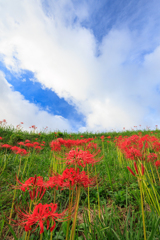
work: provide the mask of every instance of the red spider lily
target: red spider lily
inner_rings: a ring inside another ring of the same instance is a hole
[[[93,140],[93,138],[86,139],[82,139],[78,140],[80,139],[74,140],[70,139],[68,140],[64,140],[63,138],[60,138],[56,139],[57,140],[51,142],[50,145],[52,149],[52,150],[56,151],[60,151],[61,147],[60,149],[60,146],[63,145],[68,148],[70,148],[74,146],[80,146],[84,145],[89,142]]]
[[[158,152],[159,150],[160,152],[160,143],[158,142],[153,142],[152,147],[153,145],[153,150]]]
[[[34,125],[33,124],[30,128],[36,129],[37,127]]]
[[[30,199],[33,200],[38,198],[40,201],[44,195],[46,191],[46,188],[42,186],[41,187],[37,187],[37,189],[34,188],[32,191],[29,191]],[[39,192],[39,196],[38,194]]]
[[[50,144],[50,146],[53,152],[54,151],[61,151],[61,144],[60,143],[56,141],[52,141]]]
[[[33,148],[41,150],[42,148],[40,146],[36,146]]]
[[[112,137],[110,136],[106,137],[109,139]]]
[[[82,135],[79,137],[83,138],[85,136]]]
[[[20,154],[21,156],[26,155],[29,153],[24,149],[19,148],[21,147],[14,146],[10,148],[12,149],[11,150],[16,154]]]
[[[141,169],[142,177],[144,174],[144,169],[145,171],[143,164],[141,164]],[[129,166],[127,166],[127,168],[131,173],[132,175],[136,177],[136,176]],[[139,175],[138,170],[136,163],[135,161],[134,164],[134,165],[137,175]]]
[[[16,146],[12,147],[11,148],[11,149],[15,154],[19,154],[23,156],[23,155],[27,155],[29,153],[24,149],[22,149]]]
[[[10,148],[15,154],[20,148],[16,146],[14,146]]]
[[[155,166],[158,168],[160,165],[160,160],[159,160],[155,162]]]
[[[24,193],[26,189],[28,190],[32,189],[36,187],[43,187],[44,182],[43,181],[43,177],[39,176],[34,175],[36,176],[34,177],[30,177],[27,181],[26,179],[25,183],[20,182],[16,176],[18,182],[21,186],[17,188],[20,188]]]
[[[44,149],[40,147],[42,146],[34,146],[34,148],[37,152],[38,154],[40,151],[40,150]]]
[[[147,157],[148,162],[152,162],[156,161],[158,157],[157,154],[153,153],[150,153]]]
[[[65,144],[63,145],[69,149],[73,148],[71,147],[75,145],[76,145],[76,140],[74,140],[68,139],[70,140],[64,140],[63,144]]]
[[[85,167],[87,163],[88,164],[92,164],[92,165],[101,160],[95,160],[94,157],[95,155],[92,154],[88,151],[84,151],[78,148],[75,149],[77,150],[72,150],[68,153],[66,153],[66,158],[67,156],[66,160],[67,158],[66,164],[71,165],[69,164],[74,164],[74,165],[78,164],[80,166]],[[100,152],[98,149],[98,153],[97,151],[96,155]]]
[[[25,146],[28,148],[33,148],[34,146],[34,144],[29,142],[25,143]]]
[[[138,173],[138,169],[136,163],[137,162],[134,162],[134,165],[137,175],[140,173]]]
[[[11,148],[12,146],[8,144],[4,144],[0,147],[7,148]]]
[[[41,144],[38,142],[33,142],[33,145],[37,145],[37,146]]]
[[[132,147],[129,149],[125,149],[126,157],[133,160],[137,160],[138,158],[141,159],[142,158],[142,154],[140,150]]]
[[[29,143],[31,141],[27,139],[26,141],[25,139],[25,143]]]
[[[79,186],[88,187],[89,185],[93,185],[95,183],[95,179],[89,179],[88,175],[86,175],[85,171],[80,172],[79,169],[79,167],[76,171],[74,168],[67,169],[69,168],[65,169],[61,176],[60,178],[59,176],[59,179],[60,183],[59,183],[61,187],[66,188],[70,188],[70,184],[72,186],[77,186],[75,187]]]
[[[41,200],[46,191],[45,184],[43,181],[43,178],[40,176],[37,177],[35,174],[35,177],[30,177],[27,181],[26,179],[25,183],[21,183],[18,179],[17,177],[17,182],[22,186],[16,186],[16,188],[21,189],[24,193],[26,190],[26,188],[29,192],[29,193],[31,200],[37,199],[38,196],[39,200]],[[38,194],[39,192],[39,196]]]
[[[143,136],[141,134],[137,135],[133,135],[129,137],[127,136],[126,136],[122,138],[122,136],[118,137],[115,141],[119,149],[121,149],[122,153],[126,156],[125,157],[133,160],[137,160],[137,159],[150,161],[154,162],[156,159],[156,155],[157,154],[151,153],[148,154],[147,148],[150,148],[155,151],[160,151],[160,144],[159,139],[158,139],[154,136],[147,135]]]
[[[92,148],[97,149],[97,144],[92,142],[90,142],[86,147],[86,149],[92,149],[90,150],[94,149]]]
[[[4,138],[0,137],[0,141],[1,140]]]
[[[136,176],[129,166],[127,166],[127,169],[130,171],[132,175],[136,177]]]
[[[20,154],[22,156],[27,155],[29,153],[24,149],[19,149],[16,153],[16,154]]]
[[[24,146],[25,145],[24,142],[19,142],[18,145],[20,145]]]
[[[53,231],[56,225],[56,222],[54,221],[58,221],[58,219],[64,218],[64,217],[66,210],[61,213],[60,214],[56,213],[57,208],[57,204],[52,204],[54,203],[48,204],[44,204],[43,206],[40,202],[38,205],[36,205],[32,213],[28,213],[27,211],[22,212],[20,208],[16,209],[16,211],[18,215],[19,220],[11,220],[17,223],[14,225],[18,225],[24,227],[26,232],[30,231],[32,226],[36,224],[37,225],[34,231],[36,230],[39,225],[40,227],[40,233],[41,235],[44,231],[44,223],[47,223],[47,231],[49,228],[51,218],[53,221],[53,226],[51,226],[50,231],[51,232]]]
[[[48,181],[44,183],[45,188],[50,188],[48,187],[53,188],[55,187],[57,191],[60,186],[60,189],[62,185],[61,182],[61,175],[57,175],[53,174],[53,176],[48,178],[50,179]]]
[[[141,164],[141,169],[142,175],[143,177],[144,173],[145,168],[144,168],[143,164]]]
[[[100,137],[103,142],[105,137],[103,136],[102,136]]]
[[[45,187],[48,188],[50,187],[51,188],[55,187],[56,183],[55,185],[55,177],[53,176],[54,177],[49,177],[49,180],[45,182]]]

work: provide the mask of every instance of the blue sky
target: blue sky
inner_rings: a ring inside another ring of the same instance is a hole
[[[160,97],[160,15],[159,10],[160,4],[159,0],[148,1],[122,0],[82,1],[62,0],[56,1],[46,0],[16,1],[16,3],[11,0],[0,0],[0,84],[0,120],[6,119],[8,123],[15,126],[21,122],[25,122],[23,126],[26,130],[32,125],[36,125],[39,131],[48,126],[49,130],[56,130],[72,132],[97,131],[106,131],[128,129],[141,125],[141,129],[148,127],[153,130],[160,121],[160,109],[159,105]]]
[[[27,100],[31,103],[37,105],[40,110],[42,110],[46,111],[51,114],[63,116],[63,117],[68,119],[72,124],[73,128],[75,127],[76,129],[76,121],[80,124],[85,124],[84,118],[83,114],[78,114],[74,106],[69,104],[64,98],[59,98],[57,94],[53,91],[50,89],[45,87],[40,83],[39,83],[35,77],[33,72],[27,70],[23,70],[19,75],[15,74],[9,71],[1,61],[0,66],[0,68],[5,74],[7,81],[12,85],[11,89],[14,91],[20,92],[25,98]]]

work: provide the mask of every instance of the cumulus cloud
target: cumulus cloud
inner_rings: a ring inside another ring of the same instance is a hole
[[[159,68],[160,48],[159,34],[155,35],[154,41],[149,41],[144,39],[148,34],[146,26],[139,36],[138,32],[130,30],[126,25],[121,28],[115,26],[107,34],[99,45],[92,31],[81,26],[81,22],[88,17],[88,11],[87,6],[82,5],[82,11],[78,11],[72,3],[72,1],[57,1],[59,2],[47,1],[49,7],[42,5],[40,1],[31,0],[15,1],[6,0],[0,2],[2,6],[0,12],[1,19],[0,26],[0,54],[6,66],[12,71],[20,74],[22,69],[26,69],[35,73],[36,79],[45,87],[51,88],[60,97],[64,97],[66,101],[75,106],[78,112],[83,113],[86,118],[86,127],[82,126],[78,130],[88,130],[90,131],[116,128],[121,130],[124,126],[129,129],[135,125],[148,125],[153,128],[159,121],[159,95],[157,87],[160,76]],[[51,121],[55,122],[55,126],[62,128],[63,123],[65,128],[70,129],[69,123],[64,119],[58,119],[43,111],[39,111],[37,107],[25,101],[19,93],[14,93],[6,87],[6,82],[4,86],[13,98],[14,110],[9,107],[8,103],[1,113],[8,114],[8,119],[14,119],[13,115],[21,114],[20,107],[17,99],[19,99],[20,104],[25,105],[24,119],[32,125],[31,118],[37,120],[36,125],[38,124],[40,118],[43,123],[48,117],[49,124],[52,125]],[[144,51],[149,51],[141,60],[138,59]],[[100,55],[96,54],[98,48]],[[152,28],[152,24],[150,24],[148,28]],[[150,46],[154,43],[154,49]],[[5,98],[4,94],[1,101]],[[28,111],[31,117],[28,117]]]

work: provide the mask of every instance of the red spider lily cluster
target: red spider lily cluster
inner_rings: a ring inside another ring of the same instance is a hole
[[[34,129],[34,130],[38,128],[34,125],[30,126],[32,127],[28,127],[33,129]]]
[[[76,186],[88,187],[89,185],[93,185],[95,183],[95,179],[89,179],[89,178],[85,171],[81,171],[81,173],[79,167],[76,171],[74,168],[66,168],[62,174],[63,175],[58,176],[59,180],[59,184],[62,188],[70,188],[72,186]]]
[[[85,171],[80,171],[79,169],[75,170],[74,168],[69,168],[71,169],[66,168],[62,174],[63,175],[53,175],[55,176],[49,178],[49,180],[45,182],[41,176],[30,177],[30,178],[23,183],[21,183],[17,178],[17,181],[20,185],[16,187],[16,188],[20,189],[25,192],[27,188],[29,192],[30,198],[32,201],[37,199],[38,197],[38,201],[41,200],[44,195],[46,191],[46,189],[56,187],[56,189],[61,188],[62,190],[67,188],[69,189],[73,189],[74,185],[77,189],[78,186],[85,187],[91,186],[96,183],[94,178],[89,178]],[[59,214],[55,212],[57,208],[57,204],[52,204],[54,203],[42,205],[41,203],[37,205],[36,205],[32,213],[22,212],[19,208],[17,211],[19,219],[18,221],[12,220],[18,224],[19,225],[24,227],[26,232],[30,230],[31,230],[31,226],[37,223],[40,227],[40,234],[44,232],[44,228],[43,223],[47,221],[47,229],[49,229],[49,223],[51,219],[55,222],[54,223],[53,225],[50,229],[50,231],[53,231],[56,225],[55,220],[59,219],[63,219],[62,218],[67,210],[63,211],[63,213]]]
[[[0,124],[7,124],[6,119],[2,119],[4,120],[0,121]]]
[[[148,135],[142,136],[140,131],[139,135],[133,135],[129,137],[127,136],[124,137],[120,136],[116,138],[114,142],[115,142],[117,146],[125,156],[125,158],[133,160],[138,160],[138,159],[142,161],[146,160],[149,162],[153,162],[153,163],[157,160],[158,156],[158,152],[160,151],[160,144],[159,139],[158,139],[154,136],[150,136]],[[148,152],[147,149],[150,149],[148,150],[153,152]]]
[[[94,155],[92,154],[88,151],[84,151],[78,148],[77,147],[75,151],[74,149],[69,151],[69,153],[66,153],[66,160],[67,158],[66,164],[69,165],[78,165],[83,167],[83,169],[86,165],[87,164],[92,164],[92,166],[97,162],[101,160],[103,156],[98,160],[95,160],[94,157],[101,152],[100,151],[99,149]]]
[[[22,122],[16,126],[17,130],[21,130],[22,126],[21,125],[25,123]]]
[[[17,144],[21,147],[15,146],[13,146],[8,144],[4,144],[0,143],[0,147],[2,148],[9,149],[15,153],[16,154],[20,154],[22,156],[29,154],[30,153],[26,150],[30,150],[31,148],[37,150],[37,152],[43,149],[44,148],[41,148],[45,146],[45,142],[43,141],[42,143],[36,142],[31,143],[30,140],[25,140],[25,142],[20,142]],[[3,140],[1,136],[0,139],[1,140]],[[23,147],[25,148],[22,148]]]
[[[16,154],[18,154],[22,156],[29,154],[28,153],[25,149],[21,149],[21,148],[16,146],[12,146],[8,144],[1,144],[1,146],[0,144],[1,148],[10,149],[11,150]]]
[[[32,212],[22,211],[18,208],[17,212],[19,220],[13,220],[16,224],[24,227],[26,232],[32,229],[32,225],[37,225],[36,228],[40,225],[40,234],[44,233],[44,223],[47,223],[47,230],[49,227],[52,232],[56,225],[56,221],[63,218],[65,214],[68,210],[67,209],[62,213],[55,213],[57,208],[57,204],[47,204],[43,205],[39,203],[47,190],[54,188],[56,190],[60,189],[63,190],[68,189],[74,192],[79,194],[80,190],[82,187],[86,188],[90,186],[94,186],[96,183],[96,177],[90,177],[84,170],[85,166],[91,163],[92,167],[103,158],[103,156],[96,159],[97,155],[102,152],[97,148],[97,144],[91,142],[93,138],[77,140],[66,140],[59,138],[50,143],[51,150],[57,151],[61,151],[61,145],[65,146],[67,151],[68,148],[70,151],[65,154],[65,161],[67,168],[60,174],[53,172],[47,181],[44,181],[43,177],[39,176],[31,177],[24,182],[24,183],[17,178],[17,185],[13,188],[22,190],[23,192],[28,191],[31,200],[35,206]],[[22,147],[26,147],[27,149],[40,147],[46,143],[44,141],[43,143],[35,142],[31,143],[29,139],[24,142],[19,142],[18,145]],[[16,153],[20,150],[25,150],[17,146],[13,146],[7,145],[11,150]],[[83,168],[82,172],[78,166]],[[52,221],[52,226],[50,227],[50,221]],[[74,206],[70,206],[70,212],[72,208]],[[80,147],[84,147],[83,151]],[[76,147],[75,149],[72,147]],[[90,149],[92,152],[91,154]]]
[[[67,148],[70,149],[74,146],[82,146],[86,145],[86,144],[94,139],[95,138],[81,139],[73,140],[71,139],[65,140],[62,138],[57,138],[57,139],[51,142],[50,145],[51,149],[54,151],[61,151],[61,145],[63,145]]]
[[[26,155],[29,153],[24,149],[22,149],[16,146],[10,147],[10,149],[16,154],[20,154],[22,156]]]
[[[18,208],[16,211],[18,215],[19,220],[13,220],[18,226],[22,226],[24,227],[26,232],[30,231],[32,229],[31,227],[36,224],[38,224],[37,225],[34,231],[35,231],[38,226],[40,226],[40,233],[41,235],[44,231],[44,224],[46,221],[47,225],[47,230],[49,229],[50,225],[50,220],[53,220],[53,224],[51,228],[50,227],[50,231],[51,233],[54,229],[56,225],[55,220],[61,219],[64,218],[65,212],[65,211],[61,213],[60,214],[56,213],[57,208],[57,204],[52,204],[54,203],[48,204],[44,204],[40,203],[36,205],[32,213],[29,213],[24,210],[24,212],[22,212],[22,210]]]
[[[17,188],[18,188],[22,190],[24,193],[26,190],[26,188],[29,192],[30,198],[33,202],[33,200],[39,198],[37,199],[41,200],[46,191],[45,184],[42,177],[40,176],[37,177],[35,174],[35,177],[30,177],[27,181],[26,179],[25,183],[21,183],[18,179],[17,177],[17,182],[21,185],[16,187]]]
[[[18,174],[15,190],[18,189],[25,193],[27,190],[30,197],[30,203],[29,212],[22,210],[19,208],[15,208],[18,216],[18,220],[12,220],[18,225],[24,227],[26,232],[30,231],[35,225],[35,229],[39,226],[41,235],[44,231],[44,225],[45,223],[48,231],[49,228],[51,232],[55,229],[56,223],[60,219],[63,221],[71,217],[71,209],[74,209],[72,200],[69,201],[69,207],[61,213],[56,213],[57,209],[57,203],[44,204],[40,203],[47,190],[47,192],[54,188],[54,193],[58,190],[64,190],[69,189],[70,193],[78,194],[74,197],[76,202],[75,206],[76,212],[80,197],[81,188],[88,188],[97,184],[97,178],[90,175],[89,170],[93,168],[94,165],[102,160],[103,156],[97,157],[101,152],[96,143],[91,142],[94,138],[85,139],[82,134],[80,139],[75,140],[71,139],[66,140],[62,138],[58,138],[50,143],[50,147],[52,151],[59,152],[54,155],[54,159],[59,160],[60,151],[63,150],[64,164],[60,160],[58,164],[63,164],[64,168],[61,168],[60,175],[57,169],[52,169],[52,174],[47,181],[43,179],[43,177],[36,175],[27,179],[26,181],[20,180],[19,176]],[[125,156],[128,159],[134,160],[135,173],[129,166],[127,167],[131,174],[139,180],[144,175],[145,169],[143,164],[137,167],[137,160],[146,161],[154,163],[157,168],[160,166],[160,161],[157,161],[160,149],[160,142],[156,137],[147,135],[143,136],[140,131],[139,135],[134,135],[130,137],[126,136],[124,137],[120,136],[115,138],[115,142],[117,146]],[[8,144],[0,144],[1,149],[2,148],[10,149],[13,153],[22,155],[22,156],[30,153],[32,149],[41,150],[45,143],[45,142],[39,143],[37,137],[34,142],[27,140],[18,143],[18,146],[12,146]],[[106,139],[110,140],[111,136],[106,137],[101,135],[102,145],[104,146],[103,142]],[[35,124],[30,128],[36,129]],[[87,165],[87,171],[84,170]],[[57,133],[54,134],[57,138]],[[1,136],[0,140],[3,140]]]

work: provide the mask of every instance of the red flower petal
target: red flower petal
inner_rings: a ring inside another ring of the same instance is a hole
[[[144,175],[144,171],[145,169],[143,165],[144,164],[141,165],[142,177]]]
[[[136,177],[134,173],[128,165],[127,168],[129,171],[130,171],[132,175]]]
[[[137,162],[134,162],[134,166],[137,174],[140,174],[138,173],[138,169],[136,163]]]

